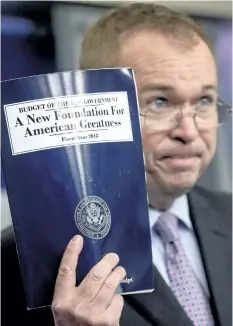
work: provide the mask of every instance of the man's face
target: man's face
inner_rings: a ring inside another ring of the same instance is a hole
[[[210,51],[205,43],[201,41],[190,50],[186,50],[177,43],[171,42],[170,38],[152,31],[143,31],[132,35],[121,45],[120,65],[132,67],[134,69],[138,92],[140,107],[140,111],[147,107],[165,109],[169,105],[181,106],[184,114],[178,126],[170,130],[158,131],[143,115],[141,119],[142,135],[148,181],[148,185],[164,194],[179,195],[189,190],[196,182],[203,171],[209,164],[213,157],[216,146],[216,129],[201,131],[197,129],[194,118],[190,113],[195,106],[208,104],[208,101],[215,101],[217,96],[216,92],[217,82],[215,62]]]

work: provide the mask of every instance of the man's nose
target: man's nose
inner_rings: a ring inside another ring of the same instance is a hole
[[[195,118],[195,113],[188,113],[184,112],[184,114],[177,122],[177,126],[176,128],[172,130],[171,135],[172,138],[180,139],[184,141],[185,142],[191,142],[195,140],[199,135],[199,133],[198,129],[196,125]]]

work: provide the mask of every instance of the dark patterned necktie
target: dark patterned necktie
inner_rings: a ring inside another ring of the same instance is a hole
[[[166,267],[169,278],[171,284],[171,288],[177,299],[195,326],[213,326],[214,322],[210,307],[209,302],[200,283],[196,277],[187,258],[182,244],[180,239],[178,227],[178,219],[173,215],[167,212],[160,216],[155,225],[155,229],[161,237],[165,250],[165,255]]]

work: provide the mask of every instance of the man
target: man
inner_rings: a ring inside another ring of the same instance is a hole
[[[217,128],[220,123],[217,110],[217,75],[215,61],[208,42],[199,27],[187,16],[164,7],[152,4],[133,4],[126,7],[121,7],[110,12],[91,28],[84,39],[81,58],[81,68],[124,67],[131,66],[134,70],[137,84],[148,187],[155,282],[154,293],[124,296],[124,301],[122,297],[114,292],[127,271],[119,265],[119,257],[113,253],[106,255],[91,271],[79,286],[75,288],[75,271],[78,257],[82,250],[83,240],[79,235],[71,240],[63,256],[57,278],[52,306],[54,321],[57,326],[96,325],[131,325],[192,326],[231,325],[231,197],[225,194],[212,192],[195,187],[197,180],[210,163],[215,153]],[[49,325],[41,318],[40,325]]]
[[[208,42],[198,26],[188,17],[164,7],[151,4],[135,4],[111,11],[91,28],[84,39],[81,60],[81,68],[120,67],[130,67],[134,69],[138,92],[150,207],[150,219],[152,230],[153,261],[155,266],[155,288],[154,293],[125,297],[124,309],[122,297],[114,293],[119,283],[125,276],[125,270],[117,265],[120,258],[112,253],[104,257],[92,270],[79,287],[75,288],[75,272],[77,257],[81,252],[83,240],[78,236],[68,245],[58,275],[52,308],[56,325],[117,325],[120,320],[121,325],[197,325],[206,326],[219,325],[226,326],[231,324],[231,236],[231,199],[227,196],[193,188],[200,176],[212,160],[216,147],[216,132],[219,121],[217,110],[217,74],[215,61]],[[167,230],[175,237],[177,261],[172,266],[170,254],[173,248],[165,239]]]

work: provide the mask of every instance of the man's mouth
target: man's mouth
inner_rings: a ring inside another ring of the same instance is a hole
[[[196,164],[200,161],[201,155],[200,153],[172,153],[172,155],[165,155],[159,160],[162,164],[166,164],[167,166],[176,167],[187,167],[192,166]]]
[[[182,167],[189,166],[193,166],[193,165],[198,163],[200,159],[200,155],[188,154],[178,154],[178,155],[164,156],[159,160],[163,163],[164,163],[169,166],[184,166]]]
[[[173,154],[171,155],[165,155],[160,159],[169,159],[171,158],[184,159],[198,157],[202,156],[199,154]]]

